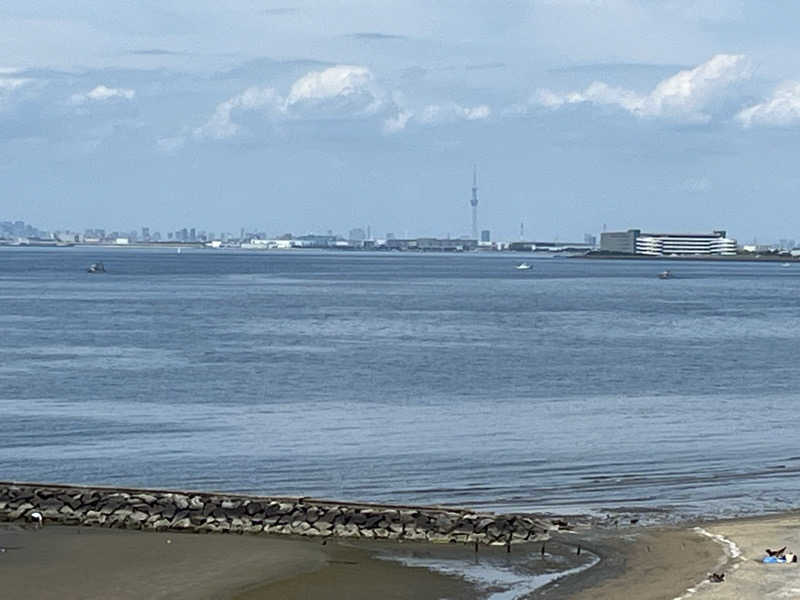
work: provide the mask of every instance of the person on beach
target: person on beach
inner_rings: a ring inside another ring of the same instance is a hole
[[[767,564],[774,563],[794,563],[799,561],[797,555],[791,552],[787,553],[786,551],[787,547],[785,546],[777,550],[766,549],[767,556],[762,559],[762,562]]]

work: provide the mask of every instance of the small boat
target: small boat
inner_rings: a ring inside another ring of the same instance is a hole
[[[791,263],[785,262],[781,264],[781,267],[788,268],[786,267],[791,267]]]
[[[673,277],[673,273],[669,270],[665,270],[658,274],[659,279],[669,279]]]
[[[177,250],[177,254],[181,254],[182,250],[181,247],[178,247]]]
[[[104,273],[106,272],[104,266],[102,262],[96,262],[98,263],[93,263],[87,270],[88,273]]]
[[[530,264],[523,262],[516,266],[516,270],[529,270],[532,268]]]

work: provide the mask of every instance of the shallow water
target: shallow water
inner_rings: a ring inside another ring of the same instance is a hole
[[[799,370],[794,365],[800,343],[800,267],[745,263],[679,263],[534,259],[532,271],[515,271],[520,256],[204,251],[173,252],[125,249],[0,249],[0,478],[139,486],[182,487],[411,503],[445,503],[505,510],[596,511],[617,507],[664,509],[679,515],[721,515],[800,506],[800,454],[797,450]],[[87,275],[87,264],[103,260],[107,274]],[[655,275],[669,267],[677,278],[662,282]]]

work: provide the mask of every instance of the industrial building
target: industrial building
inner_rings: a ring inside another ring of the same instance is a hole
[[[735,255],[737,248],[736,239],[728,238],[725,230],[716,230],[710,233],[648,233],[634,228],[623,232],[602,232],[601,237],[601,250],[606,252],[655,256],[710,255]]]

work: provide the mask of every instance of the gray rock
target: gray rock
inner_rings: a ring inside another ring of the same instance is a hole
[[[306,512],[305,519],[307,522],[312,524],[319,520],[320,516],[320,510],[313,506],[308,508]]]
[[[368,520],[368,516],[363,513],[353,512],[349,517],[348,522],[352,524],[360,526],[365,524]]]
[[[388,528],[390,532],[398,533],[399,534],[403,533],[404,529],[404,525],[403,523],[395,522],[396,523],[391,523]]]
[[[263,503],[259,502],[255,502],[251,501],[246,503],[245,509],[246,513],[251,516],[255,515],[264,511],[265,507]]]

